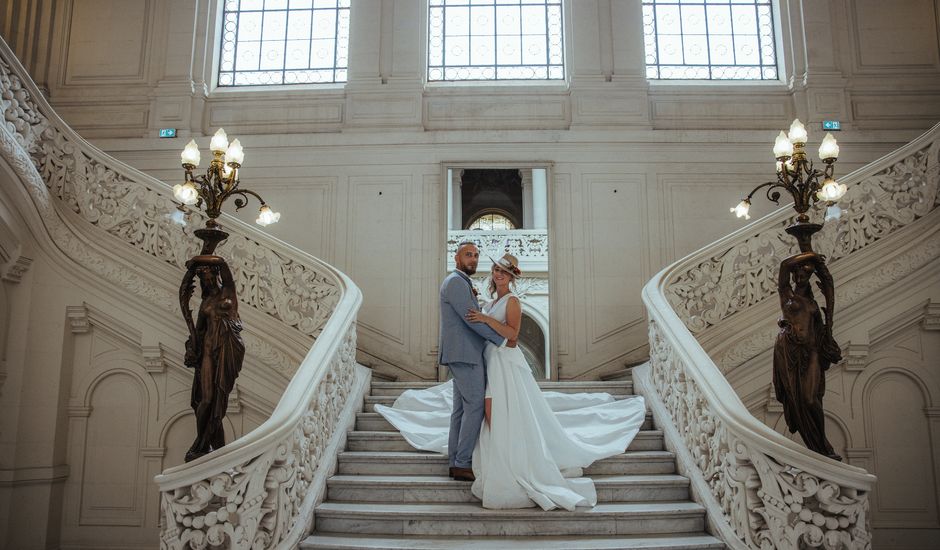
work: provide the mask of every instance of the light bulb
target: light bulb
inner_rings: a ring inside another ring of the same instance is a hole
[[[223,128],[219,128],[212,138],[210,144],[210,149],[214,152],[225,152],[228,147],[228,138]]]
[[[821,189],[817,193],[817,197],[821,200],[829,202],[833,202],[837,201],[843,197],[847,191],[847,187],[845,184],[841,184],[830,178],[826,178]]]
[[[748,213],[750,205],[749,199],[744,199],[735,207],[730,209],[731,212],[735,214],[738,219],[743,217],[747,220],[751,219]]]
[[[181,155],[181,162],[184,166],[186,165],[199,166],[201,156],[195,140],[191,140],[185,147]]]
[[[281,214],[278,212],[274,212],[266,205],[262,205],[259,211],[259,215],[256,221],[257,224],[261,226],[266,226],[275,223],[279,220]]]
[[[819,148],[819,156],[821,160],[835,159],[838,157],[840,149],[835,138],[833,137],[831,133],[827,133],[824,138]]]
[[[173,189],[174,191],[174,197],[180,202],[185,205],[193,205],[197,203],[199,198],[198,190],[195,187],[191,182],[186,182],[184,183],[175,185]]]
[[[243,148],[238,139],[234,139],[229,145],[225,154],[225,164],[234,163],[240,165],[243,163],[244,157],[244,153]]]
[[[808,138],[806,130],[804,126],[799,119],[794,119],[789,130],[789,141],[793,144],[805,144]]]
[[[787,136],[782,130],[776,138],[773,150],[774,156],[779,159],[785,157],[790,157],[793,153],[793,145],[787,137]]]

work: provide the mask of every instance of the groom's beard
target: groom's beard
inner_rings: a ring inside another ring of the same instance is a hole
[[[458,268],[467,275],[470,276],[474,275],[476,272],[476,267],[466,266],[468,265],[463,265]]]

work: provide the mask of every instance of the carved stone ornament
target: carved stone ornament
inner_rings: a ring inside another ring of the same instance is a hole
[[[330,328],[331,337],[313,344],[327,346],[331,354],[304,371],[311,378],[304,386],[313,398],[290,409],[307,408],[294,425],[269,428],[289,435],[275,438],[248,435],[239,455],[249,457],[234,467],[216,468],[212,459],[192,463],[206,475],[190,483],[191,466],[162,476],[170,483],[184,476],[188,481],[181,487],[161,490],[161,548],[178,550],[217,547],[246,549],[296,545],[307,529],[315,491],[308,491],[355,381],[356,312],[362,299],[357,287],[327,265],[233,221],[225,227],[232,235],[224,246],[243,305],[259,311],[268,334],[296,330],[299,335],[319,336],[327,321],[342,304],[343,324]],[[0,153],[24,184],[48,236],[60,254],[107,283],[139,297],[172,314],[178,306],[177,289],[123,258],[154,259],[184,271],[184,263],[198,250],[187,226],[202,226],[202,220],[191,220],[186,227],[173,222],[168,215],[175,206],[168,186],[124,166],[84,141],[61,121],[39,95],[5,42],[0,38],[0,100],[4,115],[0,137]],[[293,374],[297,361],[288,364],[291,352],[249,334],[246,339],[249,354],[267,358],[272,368]],[[72,330],[86,330],[87,324],[80,308],[69,309]]]
[[[162,492],[161,503],[165,523],[161,536],[161,550],[199,550],[219,547],[237,550],[274,548],[284,541],[297,522],[307,521],[301,509],[316,470],[321,463],[341,413],[353,388],[355,360],[355,324],[347,333],[341,349],[330,365],[300,421],[291,429],[289,438],[273,442],[269,447],[242,464],[202,481],[167,492]]]
[[[175,207],[169,187],[123,166],[82,140],[52,113],[48,106],[31,93],[25,75],[5,43],[0,42],[0,100],[4,114],[4,132],[0,132],[0,151],[24,182],[50,236],[62,253],[104,280],[153,303],[173,315],[178,303],[173,290],[151,279],[128,262],[103,253],[96,244],[116,238],[120,256],[140,252],[185,272],[184,263],[199,250],[190,227],[200,227],[204,221],[199,213],[193,213],[186,227],[170,220]],[[273,241],[262,242],[234,223],[229,229],[232,234],[223,247],[232,268],[241,302],[269,317],[271,323],[278,326],[274,334],[290,326],[304,336],[316,336],[338,301],[340,293],[335,277],[315,261]],[[298,363],[288,358],[292,354],[246,335],[248,354],[278,360],[266,364],[289,377]]]
[[[797,252],[797,247],[784,229],[795,221],[795,216],[778,216],[764,226],[752,229],[747,237],[725,241],[722,247],[708,250],[707,256],[672,275],[665,288],[669,301],[691,332],[698,333],[731,315],[754,305],[777,293],[776,270],[781,259]],[[816,237],[816,250],[827,257],[829,264],[877,241],[922,217],[938,206],[938,185],[940,181],[940,140],[934,138],[879,172],[849,184],[849,190],[840,203],[842,214],[838,220],[830,221]]]
[[[724,515],[724,519],[748,548],[775,549],[822,548],[828,549],[871,549],[868,493],[817,477],[790,464],[783,463],[759,450],[728,429],[713,409],[699,387],[686,373],[688,367],[661,333],[655,320],[649,323],[651,380],[682,436],[682,443],[689,451]]]
[[[536,230],[478,231],[474,230],[458,231],[448,231],[447,257],[452,258],[456,253],[458,243],[470,241],[476,243],[482,254],[488,254],[497,258],[508,252],[519,258],[547,258],[549,250],[547,229]]]

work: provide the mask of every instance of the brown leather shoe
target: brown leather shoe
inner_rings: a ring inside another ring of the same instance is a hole
[[[475,477],[471,468],[466,468],[450,467],[450,474],[453,479],[461,481],[475,481]]]

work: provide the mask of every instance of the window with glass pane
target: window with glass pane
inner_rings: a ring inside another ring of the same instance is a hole
[[[222,38],[218,86],[236,86],[332,83],[346,82],[349,32],[349,0],[226,0],[224,4]]]
[[[540,79],[545,80],[564,79],[562,0],[429,0],[428,81]]]
[[[468,229],[471,230],[498,231],[503,230],[512,230],[517,229],[509,218],[500,214],[485,214],[480,216],[469,225]]]
[[[758,80],[775,80],[779,78],[775,46],[774,11],[773,0],[643,0],[643,7],[647,75],[648,79]]]

